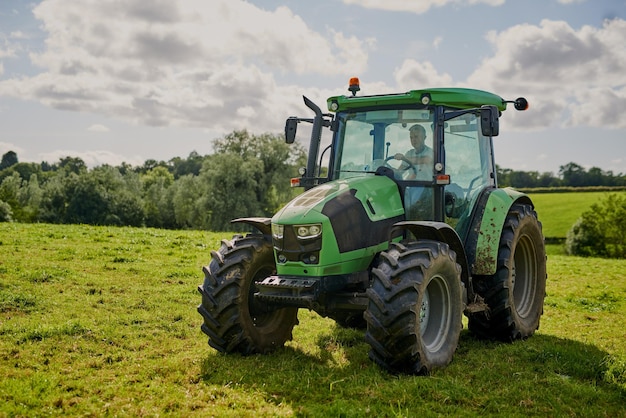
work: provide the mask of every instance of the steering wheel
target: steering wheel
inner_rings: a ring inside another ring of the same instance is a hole
[[[408,171],[412,169],[416,178],[418,175],[418,170],[415,166],[410,160],[403,156],[400,160],[408,164],[407,168],[403,169],[403,174],[402,172],[401,176],[403,179],[406,177],[405,173],[410,172]],[[400,170],[397,168],[395,168],[388,164],[389,161],[395,159],[395,155],[393,156],[387,157],[384,161],[384,165],[388,167],[393,169],[395,173],[395,171]]]
[[[464,188],[455,183],[446,186],[444,205],[446,216],[454,218],[459,218],[466,209],[469,204],[469,197],[475,182],[481,179],[483,175],[479,175],[471,180],[467,188]]]
[[[475,182],[483,177],[481,176],[483,175],[478,175],[478,176],[472,179],[469,184],[466,190],[465,191],[466,196],[469,196],[473,188]]]

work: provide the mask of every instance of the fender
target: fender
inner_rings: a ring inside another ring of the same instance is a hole
[[[489,189],[478,199],[475,217],[466,240],[467,258],[472,275],[492,275],[496,272],[500,238],[506,217],[512,205],[518,202],[534,205],[528,196],[511,188]]]
[[[231,224],[242,223],[247,224],[253,226],[258,230],[264,235],[271,237],[271,218],[259,217],[248,217],[244,218],[239,218],[231,220]]]
[[[452,250],[456,252],[457,258],[457,262],[462,268],[461,279],[467,289],[471,289],[468,263],[465,250],[461,240],[458,234],[450,225],[441,222],[425,221],[402,221],[394,224],[390,232],[390,237],[395,237],[399,231],[406,230],[410,232],[418,239],[425,239],[438,241],[447,243]]]

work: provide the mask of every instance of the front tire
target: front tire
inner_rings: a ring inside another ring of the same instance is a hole
[[[378,267],[373,269],[373,282],[368,291],[369,303],[364,315],[367,323],[366,341],[372,346],[369,355],[372,360],[385,369],[393,373],[428,374],[431,370],[448,366],[457,347],[462,324],[463,301],[460,275],[461,267],[456,262],[456,254],[445,243],[423,240],[418,242],[392,243],[387,251],[382,253]]]
[[[469,329],[479,337],[509,341],[530,337],[538,329],[544,303],[546,280],[546,257],[544,241],[540,223],[532,206],[525,204],[514,204],[508,212],[500,238],[496,273],[492,276],[474,277],[474,288],[489,307],[489,311],[472,314],[469,318]]]
[[[205,320],[200,329],[209,337],[208,344],[222,353],[238,352],[245,355],[256,353],[267,353],[283,346],[285,342],[292,339],[292,329],[297,323],[297,308],[271,309],[255,301],[253,296],[256,289],[254,283],[274,274],[276,270],[272,245],[261,235],[249,235],[245,237],[237,236],[231,241],[223,240],[220,250],[211,252],[212,260],[210,265],[203,268],[205,275],[204,283],[198,289],[202,296],[202,301],[197,310]]]

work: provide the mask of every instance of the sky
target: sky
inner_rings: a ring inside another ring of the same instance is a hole
[[[90,166],[126,163],[137,166],[149,159],[166,160],[195,153],[212,154],[212,142],[236,130],[245,129],[254,134],[281,133],[288,116],[311,117],[311,111],[303,105],[303,94],[325,109],[326,97],[348,93],[348,78],[360,77],[362,94],[395,93],[434,87],[465,87],[487,90],[511,101],[523,95],[531,106],[522,113],[509,106],[500,120],[500,136],[493,138],[497,165],[516,170],[558,173],[560,167],[571,162],[626,175],[626,0],[139,0],[0,0],[0,155],[13,150],[21,162],[56,162],[65,156],[80,157]]]

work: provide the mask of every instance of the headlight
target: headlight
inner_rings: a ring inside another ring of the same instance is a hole
[[[319,237],[321,233],[322,229],[322,224],[312,224],[310,225],[296,225],[295,228],[298,239],[311,239]]]
[[[273,239],[282,240],[284,235],[284,225],[276,224],[272,223],[271,227]]]

